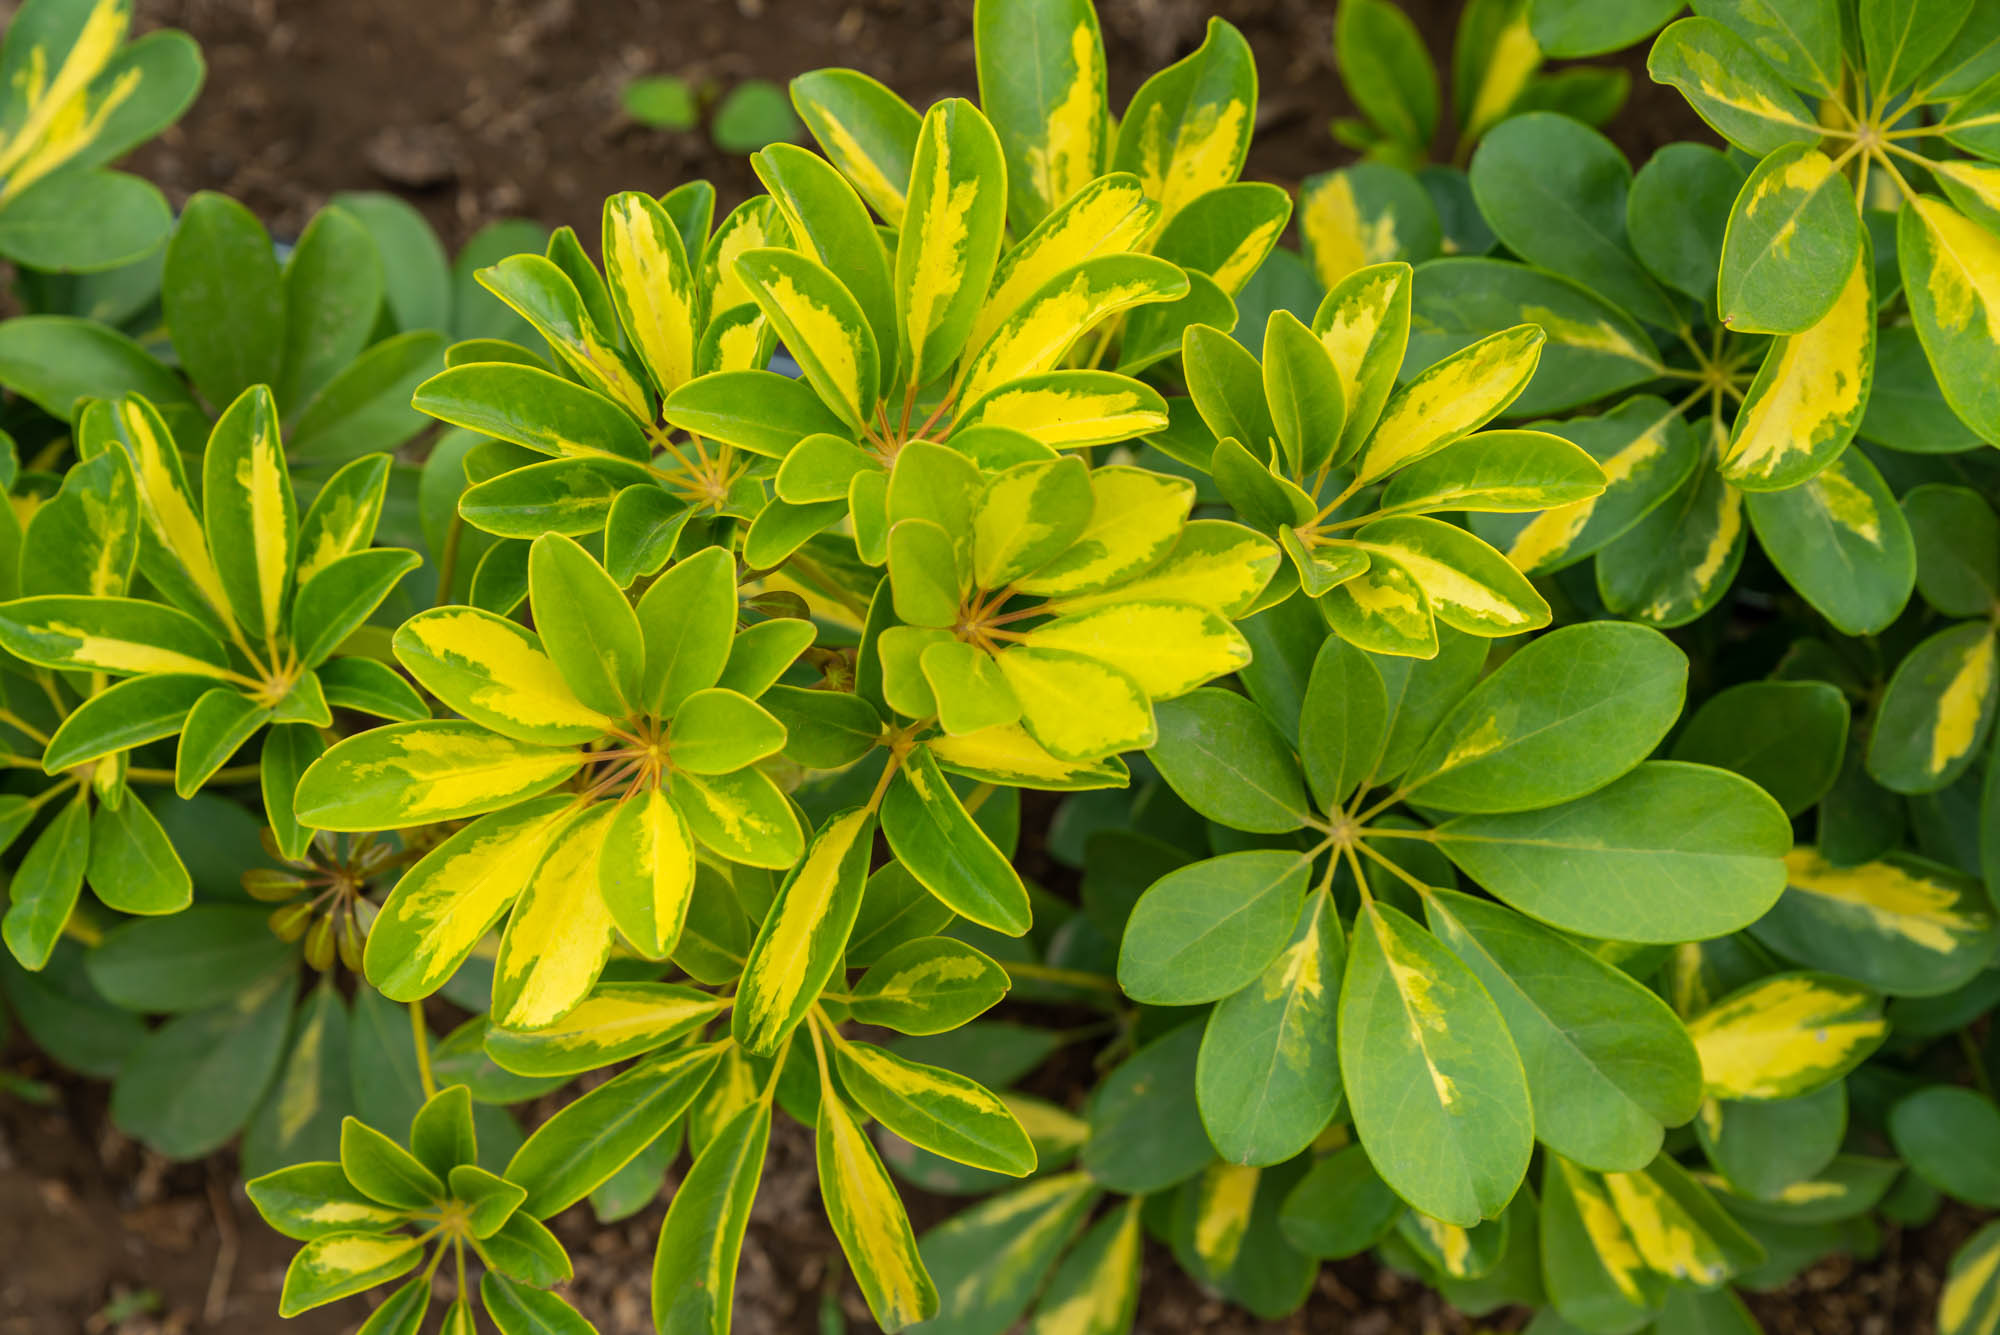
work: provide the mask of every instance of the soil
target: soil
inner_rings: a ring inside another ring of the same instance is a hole
[[[720,155],[701,131],[665,132],[633,124],[620,110],[619,91],[634,75],[667,73],[719,88],[751,76],[783,81],[807,68],[850,64],[883,79],[920,107],[939,96],[974,93],[970,0],[313,0],[138,0],[140,26],[180,26],[200,39],[211,67],[205,92],[181,123],[126,164],[162,185],[176,203],[198,189],[224,190],[247,203],[280,235],[294,235],[327,196],[348,189],[393,189],[421,208],[453,248],[484,223],[512,215],[574,226],[590,244],[604,196],[629,187],[659,192],[694,176],[714,181],[726,207],[756,188],[742,161]],[[57,1101],[47,1108],[0,1096],[0,1335],[268,1335],[291,1243],[264,1228],[242,1194],[231,1155],[175,1166],[132,1143],[110,1126],[102,1089],[64,1077],[18,1046],[7,1060],[17,1072],[49,1081]],[[1326,133],[1329,119],[1352,112],[1331,66],[1331,0],[1099,0],[1117,103],[1147,74],[1193,49],[1212,10],[1238,24],[1257,53],[1263,90],[1248,176],[1289,184],[1347,159]],[[780,1118],[744,1250],[735,1329],[745,1335],[818,1330],[834,1308],[857,1330],[872,1329],[817,1205],[810,1139]],[[1149,1254],[1138,1329],[1146,1334],[1466,1335],[1476,1327],[1416,1286],[1363,1260],[1324,1268],[1307,1309],[1283,1323],[1261,1323],[1203,1294],[1156,1248]],[[1771,1335],[1891,1335],[1927,1331],[1945,1261],[1971,1221],[1951,1213],[1926,1231],[1893,1236],[1876,1262],[1829,1261],[1755,1307]],[[663,1201],[623,1224],[598,1229],[582,1207],[556,1221],[578,1269],[571,1295],[607,1335],[649,1331],[647,1282]],[[1637,161],[1664,142],[1707,134],[1676,94],[1650,84],[1632,52],[1633,100],[1612,135]],[[1444,62],[1461,0],[1401,0]],[[283,1324],[296,1335],[351,1331],[363,1309],[351,1301]],[[958,1203],[918,1197],[911,1203],[920,1227],[938,1221]],[[1517,1330],[1519,1314],[1477,1328]]]

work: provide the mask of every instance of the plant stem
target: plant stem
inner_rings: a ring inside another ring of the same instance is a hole
[[[443,606],[451,601],[453,585],[462,542],[464,523],[462,516],[454,509],[439,561],[440,571],[437,591],[433,606]]]
[[[208,779],[207,784],[222,784],[250,782],[260,778],[261,764],[251,763],[218,770]],[[127,769],[126,776],[129,781],[170,784],[176,779],[173,771],[161,768],[132,766]]]
[[[1118,994],[1121,990],[1115,978],[1104,974],[1033,963],[1004,961],[1002,966],[1013,979],[1023,979],[1101,991]]]
[[[411,1001],[408,1005],[412,1031],[413,1047],[416,1055],[421,1087],[426,1099],[436,1096],[437,1089],[432,1069],[428,1033],[420,1001]]]

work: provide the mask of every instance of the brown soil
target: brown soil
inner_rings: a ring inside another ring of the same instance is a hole
[[[662,190],[694,176],[714,180],[727,205],[755,187],[742,162],[723,159],[700,132],[668,133],[635,126],[619,112],[619,89],[635,74],[668,73],[721,86],[754,75],[782,81],[807,68],[844,63],[881,77],[920,107],[939,96],[974,92],[969,0],[242,0],[138,0],[142,24],[182,26],[202,41],[211,68],[206,92],[184,121],[130,163],[179,198],[203,188],[238,196],[285,236],[336,190],[396,189],[421,207],[453,247],[494,218],[524,215],[594,237],[601,198],[623,188]],[[293,1245],[264,1228],[241,1193],[230,1156],[171,1166],[110,1128],[101,1090],[53,1075],[17,1049],[16,1066],[54,1079],[60,1102],[47,1110],[0,1097],[0,1335],[264,1335],[277,1328],[276,1297]],[[1257,49],[1263,92],[1249,176],[1288,183],[1346,160],[1325,132],[1328,119],[1351,111],[1332,69],[1330,0],[1100,0],[1117,101],[1146,74],[1192,49],[1211,10],[1237,22]],[[854,1330],[871,1329],[853,1285],[838,1283],[837,1248],[818,1209],[809,1139],[781,1118],[756,1206],[739,1279],[736,1329],[744,1335],[818,1330],[824,1303],[838,1305]],[[1260,1323],[1200,1293],[1157,1248],[1149,1257],[1139,1330],[1149,1335],[1308,1332],[1330,1335],[1464,1335],[1476,1327],[1416,1287],[1364,1261],[1325,1268],[1306,1311],[1283,1323]],[[1864,1266],[1835,1259],[1757,1307],[1771,1335],[1892,1335],[1927,1331],[1945,1258],[1968,1224],[1953,1215],[1926,1232],[1892,1240],[1881,1260]],[[572,1295],[607,1335],[648,1332],[648,1270],[663,1203],[632,1219],[600,1230],[581,1208],[557,1222],[578,1267]],[[1613,135],[1636,158],[1673,139],[1705,133],[1676,95],[1648,83],[1635,53],[1633,103]],[[1443,57],[1459,0],[1402,0]],[[352,1301],[282,1325],[298,1335],[351,1330],[363,1308]],[[920,1226],[941,1219],[955,1203],[916,1199]]]

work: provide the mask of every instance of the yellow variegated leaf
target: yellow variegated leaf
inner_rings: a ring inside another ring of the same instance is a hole
[[[1282,558],[1276,544],[1255,530],[1228,521],[1196,520],[1186,523],[1169,555],[1139,576],[1105,591],[1061,598],[1050,603],[1049,611],[1072,613],[1113,602],[1160,601],[1195,603],[1232,619],[1243,614],[1263,591]]]
[[[1225,618],[1195,604],[1162,602],[1116,602],[1054,620],[1020,635],[1020,645],[1081,655],[1118,669],[1152,699],[1170,699],[1246,665],[1252,656],[1248,643]],[[999,657],[1004,671],[1007,655]]]
[[[2000,1330],[2000,1221],[1985,1225],[1954,1254],[1937,1309],[1938,1335],[1991,1335]]]
[[[1398,235],[1396,211],[1386,208],[1372,217],[1365,217],[1356,196],[1352,179],[1347,171],[1333,171],[1314,177],[1303,186],[1299,214],[1301,239],[1322,286],[1331,289],[1358,270],[1401,259],[1404,241]]]
[[[1001,134],[1009,168],[1012,218],[1017,229],[1027,229],[1099,177],[1109,152],[1106,59],[1093,5],[1084,0],[1055,3],[986,3],[975,8],[975,41],[981,102]]]
[[[131,67],[107,85],[93,88],[121,46],[133,16],[130,0],[91,0],[68,46],[51,70],[50,51],[38,43],[18,63],[11,59],[10,111],[20,111],[0,145],[1,206],[78,154],[98,138],[112,114],[137,92],[143,73]],[[85,7],[73,4],[61,7],[44,6],[44,14],[76,11]],[[25,31],[15,40],[28,41]]]
[[[692,378],[700,329],[698,293],[681,235],[655,200],[641,192],[627,191],[607,199],[604,206],[602,248],[607,286],[632,344],[662,398]]]
[[[1138,1299],[1144,1236],[1140,1216],[1141,1199],[1133,1198],[1099,1221],[1063,1262],[1028,1329],[1028,1335],[1127,1335],[1131,1330]]]
[[[1793,973],[1772,976],[1733,993],[1687,1025],[1700,1057],[1706,1088],[1711,1097],[1750,1100],[1787,1099],[1807,1094],[1837,1079],[1878,1047],[1888,1033],[1878,996],[1861,986],[1818,973]]]
[[[920,122],[917,113],[893,91],[871,77],[849,69],[822,69],[808,72],[791,82],[793,103],[830,161],[890,227],[900,227],[904,215],[910,165]]]
[[[999,387],[957,418],[954,433],[982,425],[1019,431],[1052,448],[1075,448],[1130,440],[1163,429],[1169,421],[1165,402],[1154,389],[1137,380],[1110,372],[1071,370],[1024,378]]]
[[[921,387],[945,373],[965,345],[976,315],[985,298],[1004,235],[1007,198],[1006,168],[998,138],[984,116],[968,100],[953,98],[937,102],[926,114],[912,171],[910,191],[897,249],[895,278],[902,361],[907,382]]]
[[[1233,26],[1212,18],[1201,48],[1149,80],[1135,96],[1120,125],[1113,167],[1137,173],[1150,197],[1161,203],[1161,228],[1197,197],[1235,180],[1242,167],[1255,115],[1256,75],[1249,45]]]
[[[773,248],[747,252],[735,263],[738,272],[829,408],[857,430],[866,428],[879,395],[877,346],[857,300],[830,271],[796,252]]]
[[[1499,415],[1516,397],[1536,370],[1545,336],[1539,327],[1525,323],[1489,336],[1427,368],[1390,399],[1375,430],[1361,451],[1357,480],[1365,483],[1385,476],[1397,468],[1435,452]]]
[[[521,740],[556,744],[587,741],[604,734],[613,721],[579,702],[534,633],[510,620],[476,608],[451,606],[424,611],[406,622],[394,635],[393,648],[399,662],[426,688],[463,716]]]
[[[624,354],[611,340],[610,331],[598,329],[574,283],[563,270],[542,255],[517,253],[475,273],[477,281],[533,325],[560,357],[588,383],[619,404],[641,422],[653,420],[648,392]]]
[[[294,566],[298,519],[279,431],[277,405],[268,387],[252,386],[225,411],[210,438],[204,458],[204,524],[209,546],[238,619],[259,642],[275,646],[283,634]]]
[[[874,821],[873,811],[859,807],[831,817],[814,837],[798,865],[790,873],[763,922],[749,956],[732,1018],[734,1036],[744,1047],[760,1056],[775,1052],[817,998],[841,956],[858,909]]]
[[[1564,1194],[1594,1254],[1603,1278],[1631,1307],[1642,1310],[1656,1304],[1660,1286],[1612,1200],[1603,1178],[1552,1153],[1548,1155],[1549,1180],[1545,1184],[1545,1195]]]
[[[1836,866],[1813,847],[1799,846],[1787,855],[1787,890],[1777,906],[1752,929],[1760,941],[1784,955],[1805,959],[1893,994],[1935,994],[1961,985],[1991,961],[1996,933],[1991,901],[1978,881],[1944,866],[1898,852],[1858,866]]]
[[[403,828],[483,813],[544,792],[576,772],[585,754],[579,749],[528,744],[510,739],[472,722],[438,720],[395,724],[353,735],[327,752],[302,776],[295,802],[298,819],[319,829],[372,830]]]
[[[1193,1243],[1196,1254],[1212,1276],[1226,1274],[1235,1265],[1251,1221],[1251,1214],[1262,1172],[1260,1167],[1227,1162],[1211,1163],[1198,1182],[1194,1215]]]
[[[1654,1273],[1706,1288],[1728,1279],[1734,1268],[1715,1235],[1649,1171],[1605,1174],[1602,1180],[1609,1198],[1642,1262]]]
[[[1371,555],[1369,569],[1332,587],[1319,601],[1320,610],[1336,634],[1350,643],[1372,652],[1427,659],[1437,655],[1438,639],[1430,602],[1423,585],[1409,572],[1383,552]]]
[[[1473,143],[1510,111],[1541,65],[1542,51],[1531,30],[1529,5],[1513,6],[1507,24],[1491,37],[1489,46],[1477,56],[1482,72],[1461,112],[1461,136],[1464,142]]]
[[[1911,314],[1946,401],[1967,425],[1989,442],[2000,442],[2000,384],[1990,371],[2000,344],[2000,234],[1937,199],[1918,196],[1905,205],[1898,229],[1898,255]]]
[[[1128,173],[1109,173],[1090,182],[1003,255],[993,276],[992,290],[976,317],[966,346],[981,349],[1006,320],[1051,279],[1089,258],[1132,251],[1142,244],[1158,218],[1159,206],[1148,199],[1138,178]]]
[[[769,195],[759,195],[733,210],[716,230],[701,261],[701,286],[709,295],[711,319],[718,319],[726,312],[754,302],[751,290],[737,271],[736,262],[749,251],[791,244],[791,235],[774,200]]]
[[[1465,530],[1438,520],[1414,516],[1384,519],[1363,527],[1350,543],[1373,558],[1384,557],[1420,585],[1433,616],[1460,630],[1485,637],[1514,634],[1547,625],[1553,616],[1549,605],[1525,578],[1501,554]]]
[[[1315,315],[1312,327],[1330,356],[1339,377],[1346,417],[1333,461],[1340,463],[1351,457],[1374,428],[1401,365],[1408,340],[1414,270],[1406,262],[1388,262],[1355,270],[1333,287]]]
[[[898,1193],[871,1141],[829,1083],[823,1086],[816,1132],[816,1157],[823,1202],[830,1222],[878,1325],[891,1333],[936,1314],[939,1297],[918,1253],[916,1241]]]
[[[1104,318],[1136,305],[1177,300],[1186,294],[1189,282],[1180,268],[1149,256],[1132,254],[1102,256],[1082,262],[1048,280],[1007,318],[966,366],[958,397],[975,404],[992,391],[1017,379],[1053,370],[1085,332]]]
[[[290,1318],[319,1305],[365,1291],[396,1278],[414,1268],[422,1258],[425,1245],[415,1236],[396,1233],[338,1233],[315,1238],[298,1252],[287,1269],[279,1302],[280,1317]]]
[[[1103,661],[1070,651],[1018,643],[997,655],[996,660],[1022,707],[1023,725],[1034,739],[1053,756],[1069,761],[1088,761],[1151,745],[1158,735],[1147,692],[1127,674]]]
[[[1089,477],[1093,506],[1088,524],[1068,549],[1047,564],[1015,582],[1021,592],[1056,598],[1106,589],[1151,569],[1167,555],[1178,539],[1195,498],[1194,486],[1184,479],[1133,467],[1107,466],[1094,470]]]
[[[165,562],[226,628],[236,624],[221,580],[208,546],[207,538],[173,438],[158,412],[142,398],[130,395],[114,402],[113,415],[120,442],[130,457],[139,486],[140,510],[149,546],[155,548],[159,558],[149,564],[155,571]]]
[[[636,951],[649,959],[664,959],[672,952],[685,920],[695,875],[695,849],[685,821],[662,789],[655,787],[636,797],[628,797],[619,805],[598,870],[600,891],[619,930]]]
[[[1853,437],[1867,404],[1875,357],[1875,303],[1872,279],[1873,267],[1864,231],[1864,242],[1848,278],[1832,309],[1806,332],[1777,338],[1744,399],[1719,466],[1723,476],[1746,490],[1782,490],[1805,480],[1834,460]]]
[[[1669,411],[1600,462],[1606,481],[1606,493],[1541,512],[1528,521],[1514,536],[1504,552],[1510,563],[1528,575],[1540,574],[1565,562],[1576,546],[1602,503],[1625,483],[1642,483],[1648,474],[1668,460],[1677,417]]]
[[[1115,760],[1076,762],[1057,759],[1016,723],[958,736],[940,736],[927,743],[938,762],[945,768],[988,782],[1012,786],[1028,786],[1064,791],[1124,786],[1128,776],[1123,764]]]
[[[370,930],[363,964],[370,983],[394,1001],[415,1000],[438,990],[453,974],[520,893],[551,840],[565,825],[573,805],[568,795],[553,795],[484,817],[455,834],[427,854],[400,879]]]
[[[727,1001],[683,986],[647,982],[625,983],[607,982],[594,987],[588,996],[554,1023],[526,1033],[500,1028],[488,1029],[485,1050],[503,1069],[528,1076],[578,1075],[654,1049],[690,1031],[727,1008]]]
[[[614,923],[598,889],[598,863],[616,808],[611,803],[595,803],[581,809],[553,840],[529,879],[505,929],[495,967],[491,1013],[495,1023],[513,1030],[533,1030],[555,1023],[586,998],[602,970],[612,945]]]

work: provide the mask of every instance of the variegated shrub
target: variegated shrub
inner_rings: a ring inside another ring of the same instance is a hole
[[[857,70],[805,73],[791,96],[818,149],[776,143],[750,159],[763,192],[725,211],[704,181],[606,200],[597,237],[497,223],[453,262],[407,204],[339,195],[282,256],[254,216],[222,195],[52,239],[48,211],[138,185],[94,169],[185,102],[199,63],[178,37],[132,43],[115,0],[30,0],[0,50],[18,110],[0,121],[0,239],[24,314],[0,324],[0,383],[15,395],[0,523],[0,841],[12,844],[0,994],[37,1044],[111,1087],[112,1120],[170,1157],[204,1156],[239,1134],[251,1201],[300,1248],[277,1301],[284,1317],[382,1287],[365,1334],[585,1332],[550,1219],[582,1204],[606,1224],[666,1200],[650,1278],[662,1335],[725,1335],[752,1205],[782,1116],[811,1138],[825,1219],[882,1329],[1106,1335],[1145,1328],[1145,1249],[1163,1248],[1196,1283],[1272,1320],[1308,1304],[1323,1262],[1370,1252],[1474,1314],[1527,1306],[1537,1335],[1755,1331],[1744,1297],[1957,1199],[2000,1208],[2000,1118],[1981,1041],[2000,955],[2000,487],[1992,393],[2000,11],[1961,0],[1677,0],[1470,0],[1444,93],[1416,28],[1390,0],[1342,0],[1331,54],[1362,115],[1334,132],[1366,156],[1287,188],[1242,178],[1259,102],[1248,42],[1224,21],[1117,110],[1090,0],[979,0],[975,89],[920,111]],[[1607,136],[1626,75],[1545,61],[1606,53],[1658,34],[1650,65],[1737,149],[1670,144],[1635,170]],[[2000,1331],[2000,1230],[1965,1243],[1938,1307],[1948,1335]],[[979,1198],[918,1236],[900,1190]],[[100,269],[39,245],[115,236]]]

